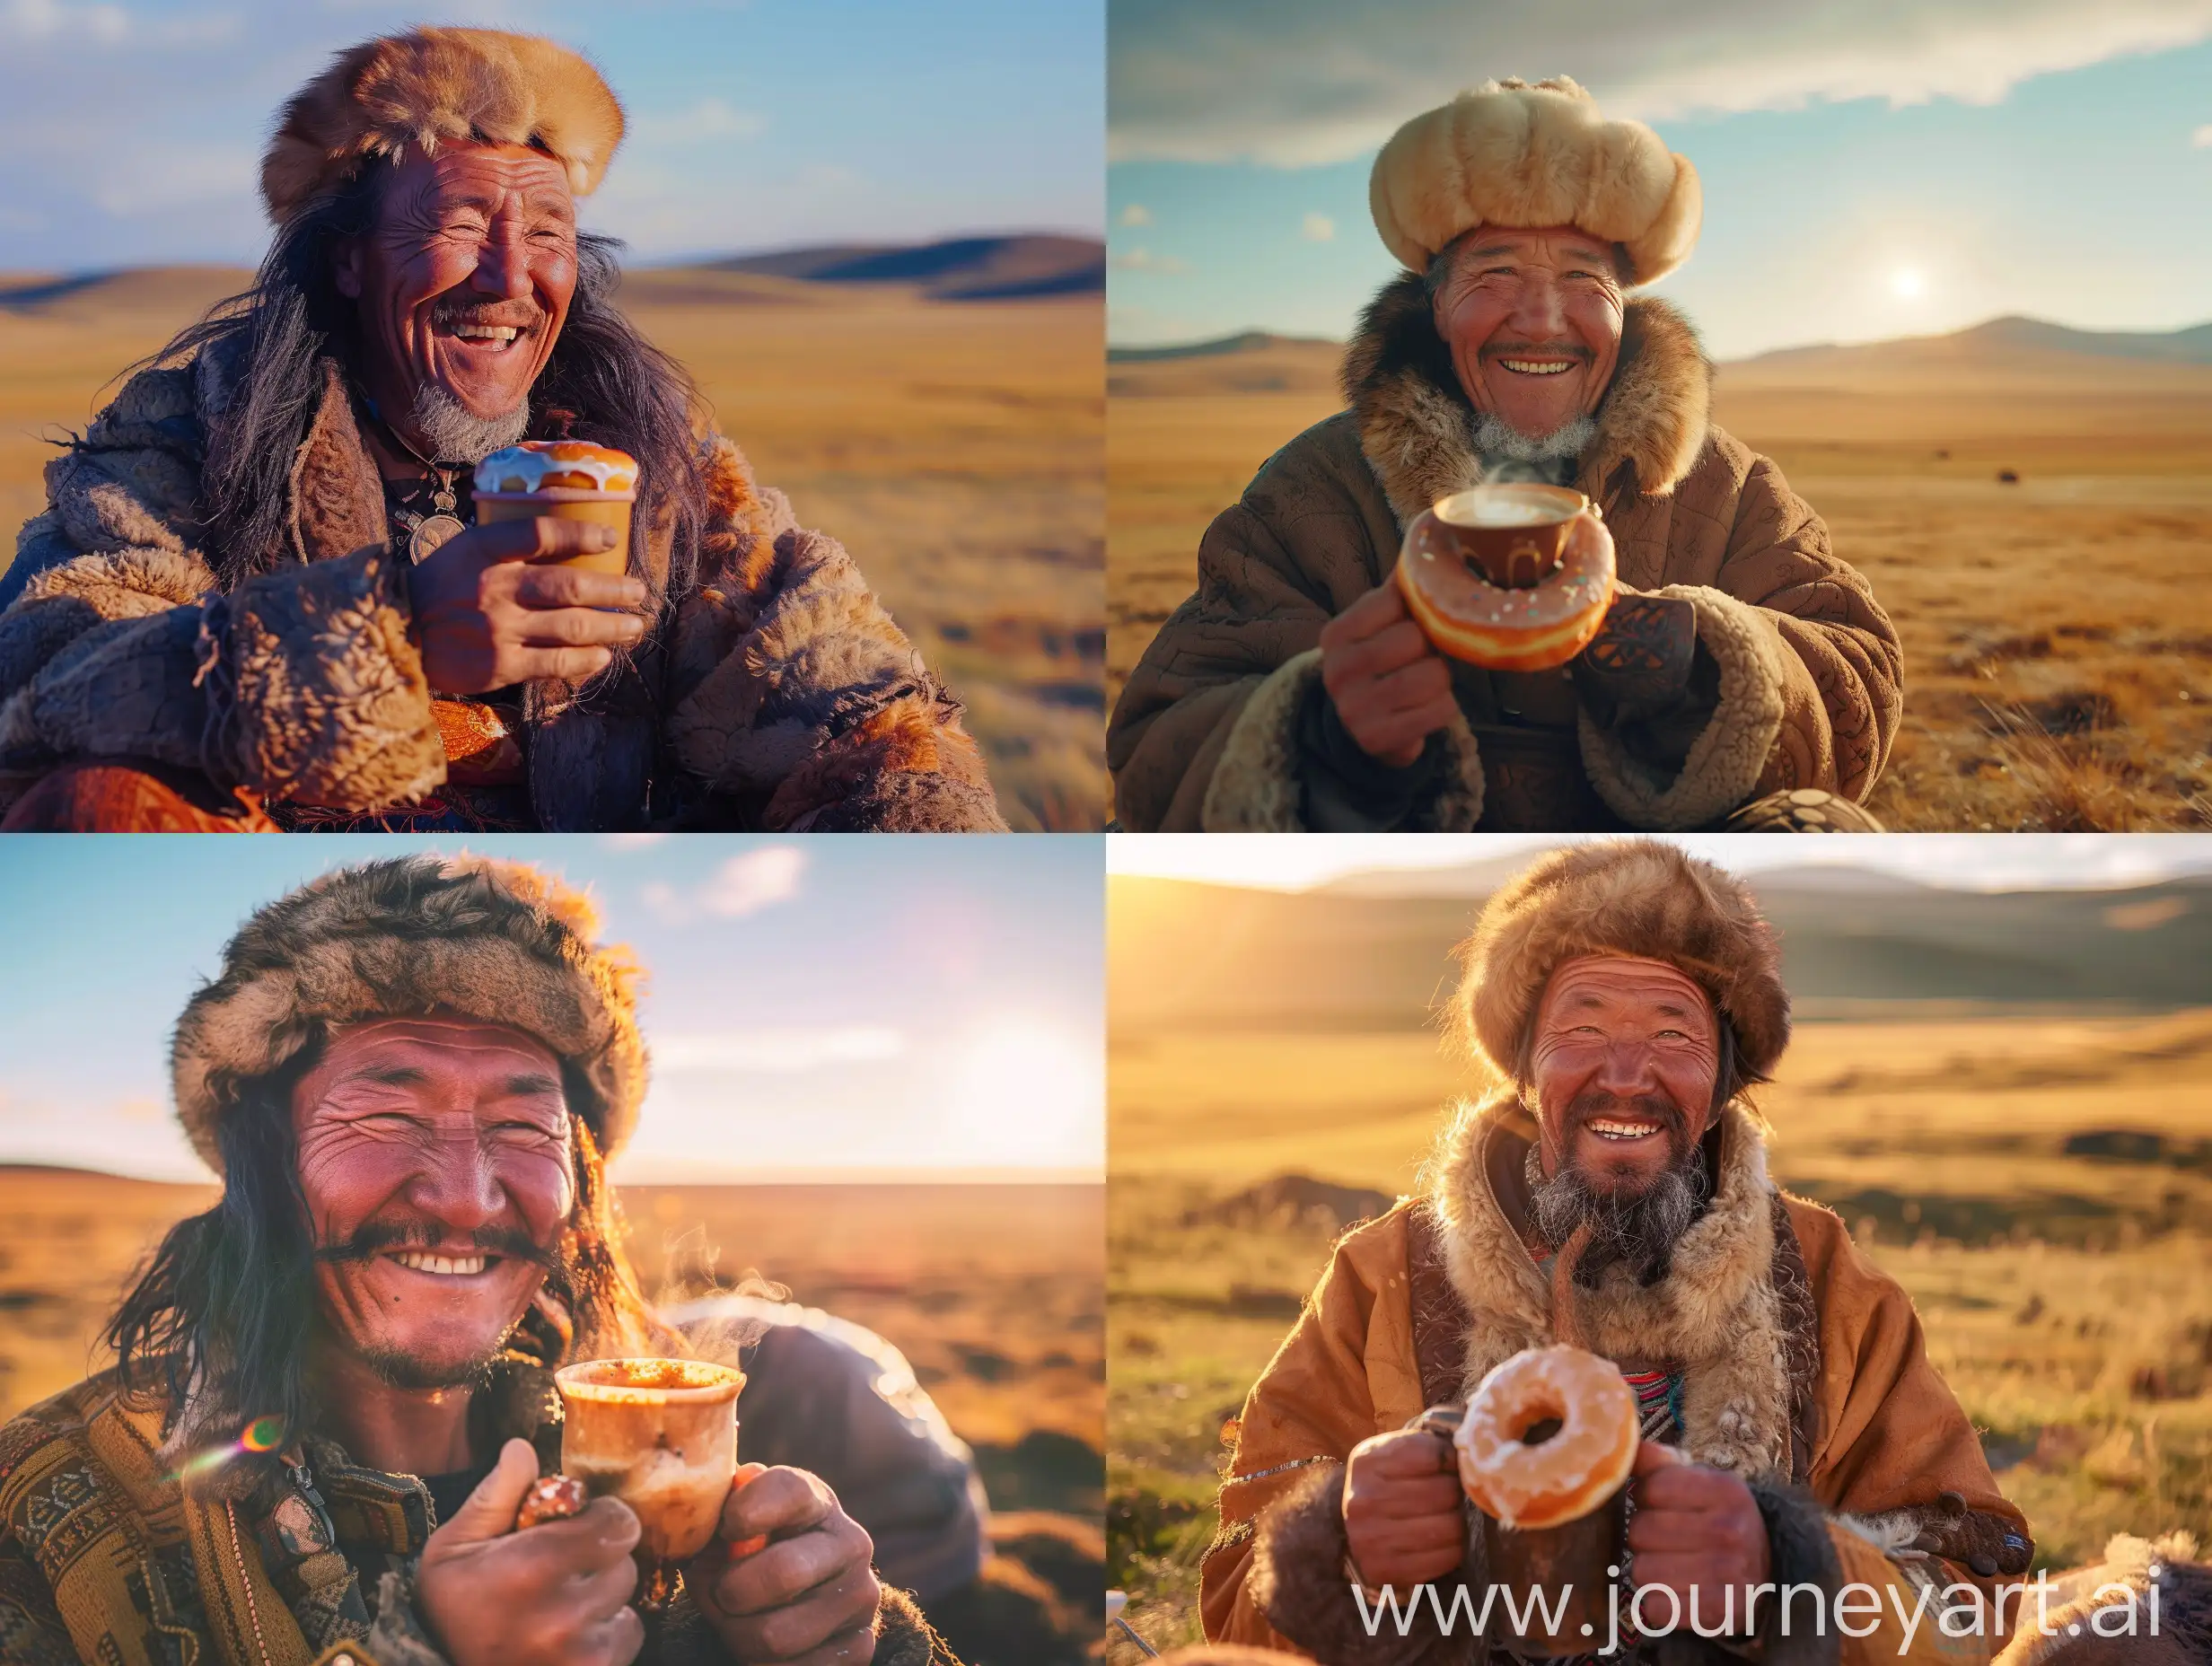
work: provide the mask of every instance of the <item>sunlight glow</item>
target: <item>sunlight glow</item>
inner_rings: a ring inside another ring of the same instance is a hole
[[[1902,300],[1917,300],[1926,294],[1927,285],[1924,275],[1914,267],[1901,267],[1893,272],[1889,281],[1892,293]]]
[[[1103,1065],[1096,1041],[1087,1043],[1060,1024],[1023,1015],[1009,1014],[988,1022],[975,1032],[952,1077],[946,1134],[979,1164],[1071,1163],[1085,1160],[1084,1147],[1098,1137],[1089,1131],[1103,1128]]]

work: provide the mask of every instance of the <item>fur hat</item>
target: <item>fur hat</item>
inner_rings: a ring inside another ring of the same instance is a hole
[[[300,1053],[315,1021],[331,1026],[374,1017],[446,1015],[513,1026],[534,1035],[591,1084],[599,1105],[581,1108],[603,1153],[611,1155],[632,1133],[647,1080],[647,1056],[634,1017],[640,971],[626,946],[597,944],[598,921],[590,899],[532,866],[465,854],[449,857],[424,854],[375,862],[325,874],[255,913],[226,946],[221,973],[193,995],[177,1026],[171,1049],[172,1090],[180,1118],[197,1153],[220,1173],[215,1075],[250,1079],[275,1072]]]
[[[1390,253],[1418,273],[1453,239],[1482,224],[1526,229],[1567,224],[1627,249],[1636,284],[1651,283],[1682,263],[1694,245],[1701,221],[1701,191],[1695,169],[1643,123],[1602,120],[1590,94],[1569,77],[1560,76],[1530,84],[1517,78],[1489,82],[1405,123],[1382,148],[1370,176],[1370,211]]]
[[[1564,847],[1541,857],[1491,897],[1457,953],[1462,970],[1451,1016],[1454,1034],[1504,1076],[1512,1074],[1524,1032],[1554,969],[1572,958],[1610,952],[1669,962],[1697,982],[1734,1033],[1739,1067],[1752,1081],[1769,1077],[1790,1039],[1789,998],[1781,980],[1779,943],[1747,885],[1712,864],[1689,856],[1673,845],[1651,840],[1611,840]]]
[[[434,153],[441,142],[535,145],[564,164],[574,194],[587,195],[599,184],[625,130],[623,110],[596,69],[578,53],[541,37],[483,29],[424,27],[348,48],[288,102],[262,162],[261,189],[271,221],[280,226],[318,195],[339,187],[368,157],[399,154],[410,143]]]

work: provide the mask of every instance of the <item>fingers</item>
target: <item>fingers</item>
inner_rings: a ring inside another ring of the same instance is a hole
[[[531,1443],[519,1438],[507,1440],[492,1471],[481,1480],[448,1522],[442,1524],[435,1534],[450,1544],[480,1542],[512,1533],[523,1496],[538,1477],[539,1461]]]
[[[741,1614],[724,1606],[721,1631],[739,1658],[750,1662],[787,1662],[836,1659],[838,1641],[873,1632],[874,1616],[882,1600],[882,1586],[865,1563],[782,1606]],[[753,1563],[735,1564],[715,1586],[715,1600],[719,1606],[727,1583]],[[865,1653],[847,1659],[866,1659]]]
[[[587,1634],[587,1648],[596,1651],[597,1658],[604,1659],[610,1666],[629,1666],[641,1653],[645,1640],[643,1619],[635,1609],[623,1605]]]
[[[840,1511],[821,1525],[775,1541],[750,1556],[732,1561],[714,1573],[712,1583],[716,1600],[725,1613],[739,1616],[763,1613],[791,1603],[809,1592],[848,1576],[855,1569],[866,1570],[873,1556],[873,1543],[865,1530]]]
[[[1394,1431],[1364,1439],[1353,1450],[1347,1460],[1347,1477],[1373,1475],[1388,1476],[1446,1475],[1457,1469],[1450,1446],[1439,1437],[1421,1429]]]
[[[1379,678],[1426,658],[1435,662],[1440,671],[1444,667],[1418,625],[1408,619],[1402,619],[1370,636],[1330,642],[1326,627],[1321,643],[1324,681],[1335,696],[1344,685]]]
[[[732,1541],[765,1534],[793,1533],[824,1521],[838,1508],[835,1495],[820,1478],[806,1471],[781,1466],[763,1469],[744,1485],[733,1486],[724,1501],[719,1537]]]
[[[636,577],[556,566],[531,565],[513,574],[514,599],[523,607],[533,609],[634,609],[643,606],[648,598],[645,585]]]
[[[480,560],[494,563],[520,560],[562,559],[612,550],[620,540],[617,529],[596,522],[541,517],[534,519],[481,523],[473,529],[469,552]]]
[[[618,1498],[603,1497],[595,1500],[579,1515],[540,1525],[531,1530],[528,1541],[548,1558],[559,1560],[577,1570],[606,1568],[619,1560],[626,1562],[641,1536],[641,1526],[636,1513]]]
[[[1658,1441],[1646,1439],[1640,1442],[1632,1464],[1631,1476],[1638,1477],[1646,1477],[1659,1470],[1686,1464],[1690,1461],[1676,1449]]]
[[[645,621],[634,613],[603,611],[587,608],[563,608],[548,609],[518,609],[512,624],[520,645],[530,647],[625,645],[638,641],[645,632]]]

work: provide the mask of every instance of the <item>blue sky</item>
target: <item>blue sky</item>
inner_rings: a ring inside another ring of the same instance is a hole
[[[619,1179],[748,1179],[841,1170],[916,1179],[984,1171],[1095,1176],[1103,1153],[1102,874],[1099,837],[1058,834],[1000,839],[520,837],[470,839],[466,847],[542,863],[592,891],[610,935],[632,945],[650,973],[641,1019],[656,1066],[637,1136],[615,1169]],[[57,836],[13,838],[0,853],[0,918],[8,921],[9,951],[0,980],[0,1162],[50,1162],[172,1179],[206,1178],[173,1127],[165,1071],[169,1032],[189,994],[219,967],[222,946],[249,912],[325,869],[406,849],[460,847],[460,841],[377,836],[296,839]]]
[[[1925,0],[1770,6],[1746,0],[1557,0],[1545,5],[1440,0],[1215,0],[1207,7],[1116,0],[1111,16],[1109,333],[1118,346],[1188,340],[1251,328],[1341,338],[1367,298],[1398,269],[1374,234],[1366,203],[1373,154],[1399,122],[1493,75],[1575,75],[1609,114],[1645,118],[1700,171],[1706,206],[1703,237],[1690,262],[1654,288],[1686,309],[1724,359],[1786,346],[1942,332],[2014,311],[2093,329],[2168,329],[2212,320],[2212,0]]]
[[[906,241],[981,229],[1052,229],[1097,233],[1102,219],[1103,0],[464,0],[434,21],[522,28],[557,38],[592,57],[627,106],[631,131],[603,187],[584,207],[586,226],[626,237],[644,259],[833,241]],[[423,20],[423,8],[373,0],[0,0],[0,269],[73,271],[171,261],[252,262],[266,239],[255,191],[259,153],[282,101],[343,46]]]

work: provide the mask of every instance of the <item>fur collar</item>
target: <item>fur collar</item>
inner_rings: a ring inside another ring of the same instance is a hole
[[[1776,1189],[1768,1174],[1762,1133],[1749,1111],[1734,1103],[1722,1113],[1716,1190],[1702,1216],[1682,1235],[1667,1277],[1646,1290],[1621,1267],[1608,1269],[1595,1292],[1577,1292],[1574,1319],[1586,1346],[1607,1357],[1670,1364],[1683,1374],[1684,1449],[1701,1460],[1746,1475],[1789,1470],[1792,1407],[1785,1319],[1774,1284]],[[1462,1375],[1465,1392],[1513,1354],[1558,1339],[1550,1283],[1531,1257],[1497,1200],[1491,1175],[1497,1162],[1518,1164],[1535,1131],[1532,1120],[1511,1098],[1463,1110],[1446,1136],[1432,1171],[1428,1202],[1438,1223],[1447,1275],[1470,1315]]]
[[[1340,374],[1342,390],[1356,416],[1365,453],[1402,528],[1440,497],[1479,482],[1481,465],[1472,445],[1473,412],[1435,325],[1422,276],[1409,272],[1391,281],[1367,308],[1347,351]],[[1646,297],[1628,301],[1620,361],[1611,385],[1598,409],[1596,435],[1580,460],[1580,489],[1610,506],[1626,491],[1666,495],[1689,473],[1707,440],[1712,368],[1690,323],[1668,303]]]

